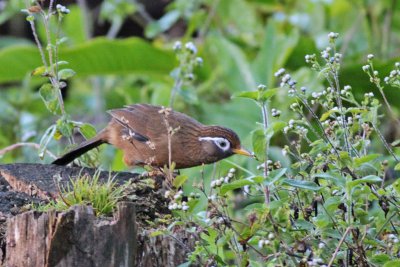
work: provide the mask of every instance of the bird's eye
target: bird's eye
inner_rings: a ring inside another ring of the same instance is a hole
[[[206,141],[214,143],[218,148],[225,152],[229,150],[230,150],[230,146],[231,146],[230,142],[226,139],[221,137],[199,137],[199,141]]]
[[[223,150],[224,151],[226,151],[230,149],[230,145],[229,141],[224,138],[218,138],[216,141],[217,146]]]

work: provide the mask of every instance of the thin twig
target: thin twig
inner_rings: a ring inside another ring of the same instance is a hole
[[[16,143],[4,148],[0,150],[0,155],[4,155],[6,153],[18,148],[26,146],[28,147],[32,147],[38,150],[40,150],[40,145],[36,143],[28,142],[19,142],[21,143]],[[45,150],[46,153],[54,159],[58,158],[57,157],[49,151],[47,150]]]
[[[338,253],[340,248],[344,241],[346,237],[352,228],[352,227],[349,226],[346,230],[338,244],[332,257],[328,265],[328,267],[332,266],[333,262],[335,259]]]

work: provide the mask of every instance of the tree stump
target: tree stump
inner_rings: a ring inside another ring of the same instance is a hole
[[[78,267],[111,266],[134,266],[137,247],[136,236],[135,209],[133,203],[121,202],[118,206],[118,210],[114,220],[96,219],[92,207],[84,206],[75,206],[65,212],[58,213],[54,211],[41,213],[34,211],[26,212],[9,219],[7,227],[6,258],[5,265],[10,267],[29,266],[65,267],[74,266]]]
[[[130,180],[129,194],[125,200],[118,205],[118,209],[111,218],[95,217],[93,210],[90,206],[75,206],[64,212],[51,211],[42,213],[35,211],[26,211],[25,204],[38,203],[53,198],[59,194],[58,190],[60,185],[65,186],[77,177],[85,173],[93,175],[96,170],[86,168],[36,164],[8,164],[0,166],[0,259],[2,264],[9,267],[78,266],[92,267],[97,266],[143,266],[147,267],[158,266],[176,266],[186,261],[187,254],[193,249],[195,241],[193,236],[181,228],[175,229],[173,236],[160,236],[151,237],[150,233],[158,230],[149,226],[148,221],[153,221],[158,217],[170,212],[167,207],[168,203],[163,196],[163,192],[150,184],[147,177],[141,177],[136,174],[121,172],[111,174],[119,185]],[[106,181],[111,173],[101,171],[99,181]]]

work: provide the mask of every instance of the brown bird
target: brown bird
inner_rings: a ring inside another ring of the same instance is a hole
[[[65,165],[90,150],[104,143],[111,144],[124,151],[124,162],[129,166],[140,166],[149,165],[155,167],[163,167],[169,163],[169,146],[171,155],[171,162],[175,162],[177,169],[192,167],[212,163],[236,154],[251,156],[253,155],[241,147],[240,140],[236,133],[228,128],[217,126],[207,126],[184,114],[167,108],[145,104],[137,104],[118,109],[110,110],[109,114],[113,117],[107,127],[101,131],[94,137],[82,143],[71,151],[54,161],[52,164]]]

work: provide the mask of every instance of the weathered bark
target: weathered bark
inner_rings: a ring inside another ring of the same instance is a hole
[[[34,164],[10,164],[0,166],[0,260],[6,266],[89,266],[176,266],[186,261],[187,253],[193,250],[195,239],[183,229],[175,229],[173,236],[161,236],[151,237],[150,233],[157,230],[150,227],[147,221],[153,221],[158,217],[169,213],[167,207],[168,203],[163,196],[162,190],[154,188],[153,177],[141,177],[137,174],[127,173],[112,173],[116,181],[121,184],[130,181],[125,202],[119,206],[119,211],[111,218],[95,218],[92,208],[84,206],[74,207],[65,212],[50,211],[45,213],[30,211],[23,213],[26,209],[26,204],[35,203],[58,196],[60,184],[66,186],[71,180],[85,173],[93,175],[96,170],[87,168]],[[99,180],[106,181],[109,177],[109,172],[101,172]],[[3,229],[7,227],[7,232]]]
[[[154,267],[163,266],[170,266],[172,267],[177,266],[187,261],[186,257],[193,249],[196,241],[193,235],[188,233],[183,228],[174,232],[173,236],[161,235],[154,237],[150,237],[150,232],[146,230],[142,230],[139,234],[138,241],[139,242],[137,258],[136,259],[136,266]],[[195,264],[190,266],[196,266]]]
[[[65,212],[60,213],[52,212],[40,213],[32,211],[21,214],[9,219],[7,229],[7,253],[5,265],[11,267],[28,266],[66,267],[73,266],[80,267],[109,266],[134,266],[137,247],[136,236],[135,209],[133,203],[121,202],[118,206],[118,210],[114,220],[98,220],[95,216],[92,208],[85,206],[75,206]]]

